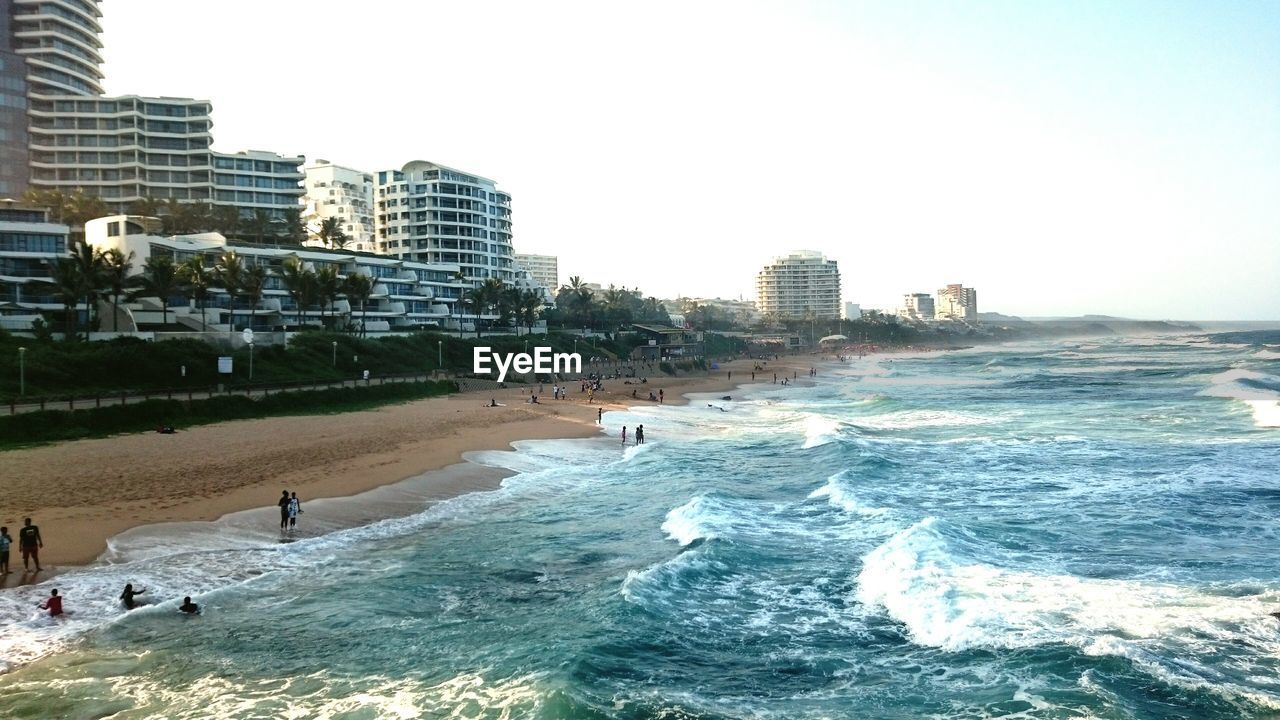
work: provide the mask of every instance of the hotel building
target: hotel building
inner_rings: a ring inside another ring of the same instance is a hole
[[[516,265],[528,272],[534,284],[547,290],[553,297],[560,287],[558,272],[558,257],[549,255],[525,254],[514,254]]]
[[[968,322],[974,322],[978,321],[977,296],[976,288],[965,288],[962,284],[950,284],[938,290],[935,317],[940,320],[960,320]]]
[[[932,320],[935,314],[935,305],[933,297],[926,293],[909,293],[904,295],[904,304],[899,310],[899,316],[909,320],[917,321]]]
[[[426,161],[413,161],[396,170],[383,170],[375,175],[375,217],[378,251],[403,259],[434,264],[456,264],[467,279],[477,282],[493,277],[509,285],[516,281],[511,232],[511,196],[496,189],[494,181]]]
[[[836,319],[840,318],[841,300],[840,277],[836,260],[827,260],[820,252],[798,251],[785,256],[776,257],[758,272],[756,285],[757,293],[756,305],[761,314],[787,318],[802,318],[809,314],[818,319]]]
[[[365,252],[377,252],[373,214],[374,183],[372,174],[333,164],[321,158],[305,168],[305,205],[304,218],[311,238],[305,244],[318,247],[322,245],[315,236],[324,220],[337,217],[341,229],[348,238],[346,249]]]

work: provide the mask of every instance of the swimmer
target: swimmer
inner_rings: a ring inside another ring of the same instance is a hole
[[[131,583],[125,586],[120,596],[120,598],[127,609],[132,609],[138,605],[134,599],[136,595],[140,595],[145,593],[145,588],[134,589]]]
[[[183,600],[183,604],[179,606],[178,610],[186,614],[200,614],[199,604],[193,603],[190,596],[186,596]]]
[[[50,616],[55,617],[63,614],[62,601],[63,599],[56,588],[51,590],[51,596],[44,601],[38,604],[39,608],[48,611]]]

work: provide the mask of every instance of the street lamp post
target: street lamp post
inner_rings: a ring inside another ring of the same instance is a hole
[[[25,357],[26,347],[18,347],[19,355],[20,381],[20,396],[25,396]]]
[[[336,358],[337,342],[333,340],[332,345],[332,363],[334,368],[336,368]]]
[[[438,340],[438,354],[437,369],[441,369],[443,364],[442,361],[442,340]]]

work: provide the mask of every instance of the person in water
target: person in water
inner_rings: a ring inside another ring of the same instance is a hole
[[[300,508],[300,502],[297,496],[296,492],[294,492],[289,500],[288,507],[289,529],[291,530],[296,527],[297,516],[302,512]]]
[[[288,490],[284,490],[278,503],[280,510],[280,526],[281,530],[285,530],[287,528],[289,517],[289,509],[290,499]]]
[[[178,611],[188,614],[199,614],[200,610],[198,604],[193,603],[190,596],[186,596],[183,600],[183,604],[179,606]]]
[[[626,446],[627,438],[627,427],[623,425],[622,429],[621,434],[622,445]]]
[[[134,589],[131,583],[125,586],[120,596],[120,598],[126,609],[133,609],[139,604],[134,601],[135,596],[146,593],[144,588]]]
[[[644,444],[644,428],[643,424],[639,424],[635,431],[635,445]]]
[[[48,611],[51,617],[55,617],[63,614],[62,598],[56,588],[51,590],[50,597],[39,604],[39,608]]]

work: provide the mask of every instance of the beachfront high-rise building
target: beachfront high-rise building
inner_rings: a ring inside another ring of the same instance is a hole
[[[69,226],[49,221],[49,210],[10,201],[0,201],[0,329],[24,331],[31,330],[32,322],[46,314],[64,310],[61,298],[57,295],[52,277],[52,267],[57,259],[68,257]]]
[[[0,196],[20,194],[26,187],[67,192],[78,190],[103,199],[111,211],[124,212],[132,202],[146,198],[236,206],[244,218],[264,209],[273,220],[283,220],[286,208],[300,208],[302,159],[254,151],[229,155],[211,151],[211,104],[205,100],[172,97],[102,96],[98,0],[12,0],[12,13],[0,13],[0,72]],[[20,72],[24,97],[21,130],[14,110]]]
[[[861,318],[862,312],[860,305],[855,303],[845,302],[844,304],[843,319],[852,320],[857,320]]]
[[[840,313],[841,289],[837,262],[825,258],[820,252],[798,251],[785,256],[776,257],[758,273],[756,306],[762,314],[786,318],[801,318],[811,314],[815,318],[839,319]]]
[[[458,265],[462,274],[471,282],[494,278],[510,285],[516,278],[512,245],[510,195],[497,190],[494,181],[426,161],[411,161],[398,170],[386,170],[376,173],[375,222],[379,252],[427,263]]]
[[[933,320],[935,313],[935,305],[933,297],[926,293],[909,293],[904,295],[903,305],[899,310],[899,316],[909,320]]]
[[[305,205],[304,218],[310,238],[305,244],[319,247],[322,243],[315,237],[325,219],[336,218],[340,229],[347,237],[346,248],[357,251],[377,252],[373,214],[374,183],[372,174],[333,164],[327,160],[319,159],[305,168]]]
[[[534,283],[538,286],[547,289],[553,297],[560,287],[558,272],[558,257],[549,255],[527,254],[515,254],[516,265],[528,271]]]
[[[27,110],[32,96],[92,96],[102,92],[100,82],[102,78],[98,19],[101,15],[97,0],[65,0],[45,2],[41,0],[13,0],[0,6],[0,197],[17,197],[27,188],[29,169],[28,157]]]
[[[961,284],[950,284],[937,291],[936,313],[935,318],[941,320],[962,320],[968,322],[976,322],[978,318],[977,299],[976,289],[965,287]]]

